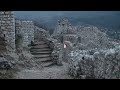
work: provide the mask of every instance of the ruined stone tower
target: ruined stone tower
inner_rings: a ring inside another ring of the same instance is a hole
[[[54,34],[59,34],[63,32],[67,31],[67,29],[70,24],[68,20],[68,19],[65,18],[61,20],[58,20],[57,26],[55,28]]]
[[[74,44],[76,44],[78,39],[77,32],[77,28],[71,25],[68,19],[64,18],[65,19],[59,20],[54,32],[53,37],[54,35],[57,36],[57,35],[62,37],[63,41],[62,39],[63,44],[65,41],[69,41]]]
[[[15,51],[15,21],[14,12],[12,11],[0,11],[0,26],[1,36],[4,37],[5,41],[6,39],[7,44],[6,48],[8,49],[6,50],[11,52]]]

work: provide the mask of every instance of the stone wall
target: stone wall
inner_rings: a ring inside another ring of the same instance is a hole
[[[3,33],[1,33],[4,37],[5,40],[7,40],[7,47],[6,45],[7,51],[15,51],[15,21],[14,12],[10,11],[0,11],[0,31]]]
[[[16,34],[18,34],[22,35],[23,39],[23,47],[25,47],[29,45],[29,43],[30,45],[32,40],[34,43],[34,23],[31,21],[24,21],[16,20]]]

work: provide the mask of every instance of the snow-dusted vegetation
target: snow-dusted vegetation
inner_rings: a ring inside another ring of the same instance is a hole
[[[92,79],[90,78],[95,79],[119,79],[120,77],[120,46],[118,46],[112,49],[104,50],[100,50],[98,51],[96,50],[92,52],[94,53],[90,54],[91,51],[73,51],[68,55],[70,56],[69,59],[69,74],[75,77],[81,78]]]

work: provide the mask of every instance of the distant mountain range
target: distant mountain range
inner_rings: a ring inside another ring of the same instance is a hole
[[[56,24],[57,24],[57,20],[63,18],[63,17],[67,17],[73,25],[88,24],[94,25],[96,26],[108,28],[110,30],[116,31],[120,31],[120,11],[15,11],[16,18],[24,19],[28,20],[32,20],[40,24],[45,26],[49,29],[53,30],[54,29]]]
[[[30,20],[30,19],[33,20],[37,20],[39,23],[48,25],[51,24],[55,24],[52,26],[54,26],[58,19],[63,18],[61,17],[66,17],[70,19],[70,20],[73,24],[77,24],[81,22],[86,23],[98,25],[100,25],[108,27],[119,27],[120,25],[120,11],[15,11],[15,14],[17,18],[27,19]]]

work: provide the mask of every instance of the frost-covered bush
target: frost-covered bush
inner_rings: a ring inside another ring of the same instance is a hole
[[[78,51],[77,52],[75,51],[70,53],[69,55],[70,59],[69,66],[69,74],[75,77],[80,77],[81,75],[85,75],[88,80],[88,78],[99,79],[116,79],[120,78],[120,46],[117,47],[113,49],[103,50],[101,50],[97,51],[91,54],[93,54],[92,56],[90,53],[85,53],[85,52],[85,51]],[[90,51],[86,51],[86,52],[89,52]],[[80,52],[84,52],[82,53]]]

